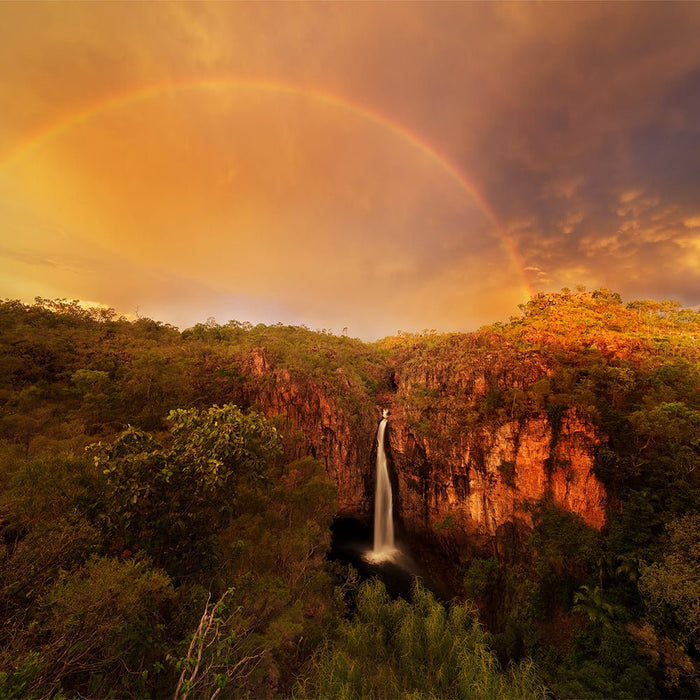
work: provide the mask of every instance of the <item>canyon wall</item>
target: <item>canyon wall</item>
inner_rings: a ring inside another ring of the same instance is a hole
[[[478,532],[493,534],[502,523],[515,519],[529,521],[528,504],[549,495],[554,503],[581,516],[589,525],[600,528],[605,522],[605,492],[591,471],[599,438],[590,421],[574,409],[563,414],[557,440],[554,445],[552,427],[546,415],[538,415],[519,420],[484,426],[450,439],[449,445],[441,436],[415,436],[399,410],[390,423],[389,441],[398,489],[399,516],[408,530],[457,528],[467,533]]]
[[[452,364],[427,361],[393,365],[394,387],[376,398],[338,369],[332,380],[311,377],[273,365],[264,348],[253,350],[246,367],[248,402],[268,415],[286,415],[287,450],[294,456],[309,453],[324,463],[330,477],[338,484],[339,515],[370,519],[374,489],[375,436],[383,405],[391,409],[388,440],[395,493],[395,515],[406,531],[417,533],[495,534],[500,525],[514,519],[529,522],[528,504],[549,495],[554,503],[581,516],[590,526],[602,527],[605,515],[605,490],[591,472],[597,448],[603,439],[586,413],[574,408],[563,408],[556,415],[534,408],[521,417],[511,417],[507,410],[494,411],[486,420],[474,411],[494,387],[495,376],[503,387],[529,386],[548,374],[546,362],[534,353],[517,358],[504,354],[478,358],[456,370]]]
[[[399,515],[407,529],[495,534],[500,525],[512,519],[530,523],[528,505],[546,496],[563,508],[579,515],[588,524],[599,529],[605,521],[605,490],[592,472],[596,452],[603,439],[589,417],[581,409],[561,407],[548,411],[534,404],[517,416],[505,391],[513,392],[513,405],[521,392],[547,378],[551,370],[545,357],[535,352],[520,352],[506,347],[500,352],[476,352],[461,356],[459,367],[435,357],[395,365],[396,393],[390,397],[392,414],[389,441],[398,489]],[[488,411],[486,416],[478,410],[489,398],[498,397],[502,405]]]
[[[269,417],[282,416],[285,420],[281,427],[287,456],[295,459],[308,454],[325,464],[327,473],[338,486],[338,516],[365,517],[370,511],[373,494],[371,460],[374,437],[378,422],[374,404],[368,400],[364,389],[346,375],[342,369],[336,370],[333,381],[323,378],[316,378],[282,367],[275,367],[268,353],[262,348],[255,348],[243,368],[248,380],[246,384],[246,402]]]

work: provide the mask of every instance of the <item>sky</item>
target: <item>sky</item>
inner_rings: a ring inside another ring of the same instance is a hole
[[[242,3],[0,2],[0,299],[67,298],[113,307],[129,317],[144,316],[185,328],[208,319],[299,324],[371,340],[402,331],[463,331],[510,318],[531,295],[567,287],[610,288],[627,300],[675,298],[690,307],[700,301],[700,3]]]

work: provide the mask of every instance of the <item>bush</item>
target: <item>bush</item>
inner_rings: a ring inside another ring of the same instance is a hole
[[[54,694],[59,688],[78,695],[99,694],[111,690],[125,696],[138,697],[143,695],[147,684],[162,666],[161,662],[165,654],[165,620],[169,618],[175,595],[166,573],[150,568],[145,561],[124,561],[95,557],[75,573],[63,575],[40,601],[36,618],[22,637],[15,639],[6,652],[4,665],[13,669],[0,680],[0,691],[11,695],[20,689],[29,696],[38,694],[43,697]]]
[[[503,672],[489,646],[489,639],[470,604],[454,604],[447,610],[418,581],[413,586],[410,602],[400,599],[390,601],[383,583],[375,580],[364,583],[359,589],[355,614],[352,620],[343,624],[336,639],[328,644],[317,659],[309,682],[299,689],[299,697],[368,698],[394,698],[403,697],[447,699],[452,698],[545,698],[547,693],[528,662]]]

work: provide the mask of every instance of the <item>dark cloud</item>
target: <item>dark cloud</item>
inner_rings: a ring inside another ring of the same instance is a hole
[[[334,95],[396,123],[437,153],[486,199],[522,259],[523,273],[535,290],[582,284],[607,286],[633,296],[675,296],[690,304],[700,303],[700,201],[700,6],[696,3],[515,3],[100,3],[0,4],[0,154],[14,153],[23,140],[106,98],[166,82],[239,77],[288,83]],[[389,333],[400,327],[468,327],[513,313],[522,293],[522,279],[491,220],[453,173],[391,129],[315,102],[224,90],[174,95],[103,115],[50,140],[11,172],[0,165],[0,217],[15,261],[4,272],[8,284],[39,284],[22,266],[33,254],[47,272],[42,283],[73,297],[70,285],[132,304],[135,298],[79,282],[82,272],[53,279],[46,263],[78,242],[101,246],[96,262],[116,255],[139,270],[139,293],[180,322],[200,304],[244,309],[332,328],[334,315],[366,335]],[[34,241],[22,249],[18,237]]]

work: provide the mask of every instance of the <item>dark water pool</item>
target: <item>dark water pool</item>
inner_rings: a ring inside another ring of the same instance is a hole
[[[409,543],[399,541],[397,545],[398,553],[392,560],[377,562],[368,561],[367,556],[372,550],[372,531],[368,525],[353,519],[337,519],[332,526],[332,545],[329,558],[340,563],[353,565],[362,580],[378,577],[383,581],[391,597],[399,597],[410,598],[410,590],[415,578],[420,578],[423,584],[433,592],[439,600],[447,601],[451,596],[435,577],[430,575],[416,558]]]

